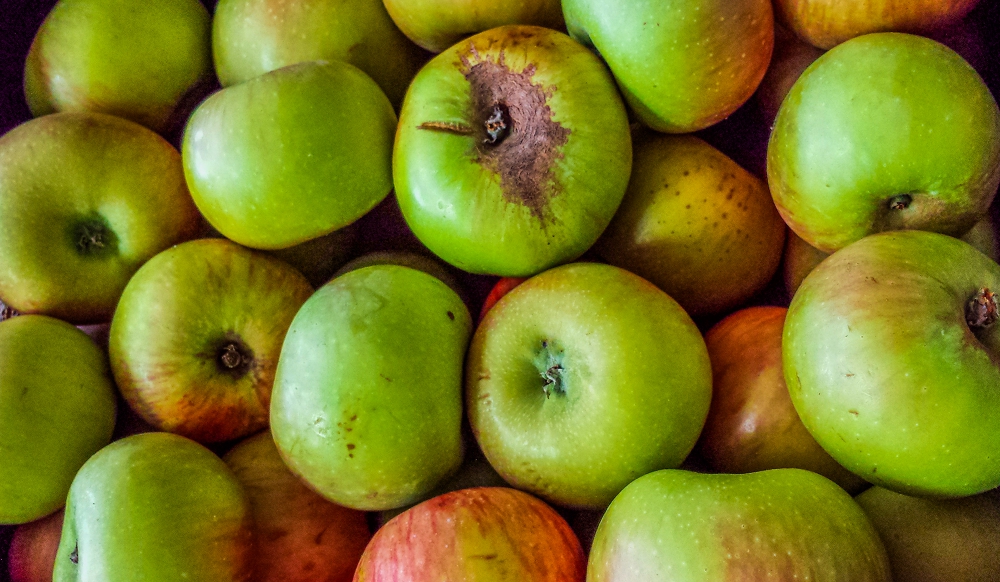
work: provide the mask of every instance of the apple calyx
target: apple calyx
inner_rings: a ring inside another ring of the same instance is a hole
[[[542,348],[536,358],[535,364],[543,381],[542,389],[547,399],[554,393],[558,395],[565,395],[566,391],[563,375],[564,371],[562,364],[563,354],[562,350],[553,345],[552,341],[546,340],[542,340]]]
[[[253,353],[242,341],[235,337],[229,335],[217,353],[217,365],[221,372],[227,373],[238,379],[246,374],[249,370],[253,362]]]
[[[911,195],[907,194],[901,194],[894,197],[889,200],[889,207],[893,210],[900,211],[909,208],[913,200]]]
[[[101,217],[92,217],[79,222],[73,230],[73,236],[78,252],[84,255],[100,255],[113,253],[117,246],[117,239],[114,233]]]
[[[20,315],[20,313],[0,300],[0,322],[10,319],[16,316]]]
[[[996,294],[986,288],[982,288],[975,293],[968,303],[966,311],[966,320],[969,326],[973,330],[979,330],[986,329],[994,325],[1000,318],[1000,312],[997,301]]]
[[[485,123],[486,131],[487,136],[483,142],[489,145],[497,145],[505,139],[509,133],[511,122],[509,110],[505,104],[501,103],[496,103],[493,107],[492,113]]]

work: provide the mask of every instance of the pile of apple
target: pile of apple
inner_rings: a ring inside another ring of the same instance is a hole
[[[15,582],[332,581],[336,582],[955,581],[1000,581],[1000,246],[989,211],[1000,181],[1000,108],[974,66],[993,59],[962,31],[974,0],[608,0],[220,0],[212,15],[198,0],[58,0],[37,32],[24,65],[24,94],[33,116],[0,138],[0,524],[18,527],[6,567]],[[729,118],[755,95],[768,127],[765,180],[694,134]]]

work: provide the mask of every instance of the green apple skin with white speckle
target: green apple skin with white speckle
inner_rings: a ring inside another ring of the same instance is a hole
[[[801,469],[777,469],[741,475],[696,473],[680,470],[661,470],[636,479],[615,498],[600,522],[589,557],[587,582],[623,582],[665,580],[676,582],[739,582],[771,580],[808,580],[812,582],[891,582],[891,576],[885,548],[862,510],[847,493],[828,479]]]

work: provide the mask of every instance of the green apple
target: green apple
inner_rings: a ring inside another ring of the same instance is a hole
[[[864,510],[885,544],[892,570],[894,582],[994,582],[1000,578],[1000,490],[961,499],[934,500],[911,497],[874,486],[855,498]]]
[[[311,285],[299,272],[280,260],[244,248],[224,239],[199,239],[170,248],[147,262],[128,283],[112,319],[109,340],[110,363],[118,386],[129,405],[151,425],[204,443],[227,441],[257,432],[267,426],[272,384],[283,339],[297,311],[313,292]]]
[[[339,269],[334,276],[339,276],[348,272],[369,266],[385,264],[398,265],[408,267],[422,271],[435,277],[443,282],[465,300],[466,293],[453,273],[437,259],[415,252],[409,251],[389,250],[387,251],[374,251],[360,256],[350,261]]]
[[[433,52],[441,52],[468,36],[500,26],[521,24],[542,26],[554,29],[565,29],[560,0],[384,0],[384,4],[396,25],[411,39],[420,46]]]
[[[1000,390],[1000,327],[994,290],[1000,290],[1000,266],[964,242],[944,235],[919,231],[896,231],[869,236],[831,255],[806,277],[791,303],[784,328],[782,351],[785,378],[792,401],[804,425],[818,442],[838,463],[874,484],[910,495],[949,497],[973,495],[1000,486]]]
[[[499,300],[482,321],[469,348],[466,369],[466,403],[472,430],[489,462],[508,483],[558,504],[580,508],[604,508],[630,481],[653,470],[678,467],[693,448],[707,416],[711,399],[711,368],[705,342],[692,320],[672,298],[649,282],[625,270],[604,264],[576,263],[551,269],[520,284]]]
[[[391,154],[397,118],[388,99],[371,78],[352,65],[337,61],[315,61],[285,67],[215,93],[197,108],[185,129],[182,150],[185,176],[196,204],[210,224],[229,239],[249,247],[265,249],[286,248],[329,233],[350,224],[381,201],[392,189]]]
[[[107,322],[129,277],[148,259],[167,247],[195,236],[200,218],[185,185],[179,153],[166,141],[146,128],[122,119],[96,113],[62,113],[33,120],[18,126],[0,139],[0,298],[20,313],[42,313],[75,323]]]
[[[774,41],[772,5],[767,0],[562,0],[569,35],[599,52],[612,71],[631,109],[642,122],[655,130],[673,133],[687,133],[707,127],[727,117],[751,97],[764,75],[769,63]]]
[[[421,271],[396,265],[375,265],[346,273],[320,288],[301,308],[290,327],[280,355],[271,402],[271,424],[275,442],[291,470],[327,499],[350,508],[375,511],[399,507],[416,502],[457,469],[462,459],[462,365],[473,323],[467,309],[455,292],[439,280]]]
[[[852,39],[821,56],[799,77],[781,105],[768,145],[767,162],[768,183],[782,217],[801,238],[821,251],[832,252],[867,235],[885,230],[928,230],[960,237],[985,216],[1000,182],[1000,110],[984,81],[957,53],[932,40],[908,34],[878,33]]]
[[[595,537],[588,564],[587,582],[628,582],[666,579],[690,582],[797,580],[816,582],[890,582],[891,578],[885,548],[860,507],[839,487],[815,473],[798,469],[777,469],[742,475],[702,474],[678,470],[657,471],[637,479],[622,491],[605,513]]]
[[[329,280],[340,267],[346,263],[352,253],[358,235],[356,226],[352,224],[329,233],[288,248],[265,251],[270,255],[282,260],[299,270],[314,287],[319,287]]]
[[[401,103],[407,87],[423,60],[422,52],[397,29],[381,0],[300,0],[293,2],[278,0],[222,0],[217,4],[212,24],[212,46],[216,71],[223,86],[238,84],[276,69],[303,62],[318,60],[341,60],[356,66],[373,78],[396,106]]]
[[[631,143],[625,110],[610,75],[598,58],[560,32],[532,26],[506,26],[483,32],[441,53],[417,74],[404,102],[394,148],[393,175],[399,206],[412,231],[431,251],[454,266],[472,273],[525,277],[581,256],[607,227],[625,192],[631,166]]]
[[[42,518],[62,507],[74,476],[87,459],[110,441],[115,422],[116,408],[114,389],[105,355],[85,334],[69,324],[46,316],[24,315],[0,323],[0,468],[0,524],[22,524]]]
[[[251,516],[246,495],[239,482],[223,461],[206,448],[181,436],[165,433],[145,433],[117,441],[98,452],[82,467],[73,482],[67,501],[64,524],[53,575],[54,582],[248,582],[251,578],[250,562],[253,540]]]
[[[213,78],[211,57],[210,14],[198,0],[59,0],[38,30],[26,61],[24,82],[25,94],[32,113],[39,116],[58,111],[95,111],[126,118],[160,132],[168,131],[182,123],[190,100],[203,91]]]

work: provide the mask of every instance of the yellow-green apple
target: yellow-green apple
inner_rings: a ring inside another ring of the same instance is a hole
[[[994,491],[962,499],[936,500],[911,497],[879,487],[873,487],[856,497],[856,501],[866,513],[885,544],[895,582],[996,582],[1000,577],[1000,492]]]
[[[394,148],[393,175],[399,205],[410,228],[431,251],[454,266],[471,273],[526,277],[584,254],[606,227],[625,193],[633,154],[625,110],[610,75],[598,58],[562,33],[534,26],[505,26],[479,34],[438,55],[417,74],[404,102]]]
[[[417,505],[394,518],[377,531],[365,551],[354,577],[354,582],[436,582],[440,580],[507,580],[525,582],[584,582],[586,575],[586,559],[579,541],[564,519],[549,506],[527,493],[504,487],[477,487],[446,493]]]
[[[338,60],[348,62],[371,76],[396,106],[401,103],[407,87],[423,60],[423,53],[406,38],[394,24],[381,0],[300,0],[293,2],[278,0],[221,0],[216,7],[212,23],[212,48],[216,72],[223,87],[237,84],[285,66],[316,60]]]
[[[744,302],[769,282],[780,264],[786,228],[775,207],[765,182],[742,168],[727,156],[699,138],[691,136],[648,135],[637,139],[631,179],[624,199],[617,213],[597,245],[598,254],[610,263],[636,273],[658,286],[694,316],[723,312]]]
[[[604,508],[630,481],[653,470],[677,467],[693,448],[704,423],[711,400],[711,367],[702,334],[677,302],[649,282],[623,269],[604,264],[576,263],[551,269],[522,283],[499,300],[480,323],[468,352],[466,371],[466,404],[473,433],[490,463],[507,482],[557,504],[580,508]]]
[[[284,249],[265,251],[270,255],[282,260],[299,270],[314,287],[319,287],[329,280],[334,274],[351,256],[357,235],[357,229],[353,223],[333,232]]]
[[[505,25],[534,25],[565,30],[560,0],[384,0],[385,7],[395,23],[409,38],[422,47],[433,52],[441,52],[463,39],[477,33]]]
[[[198,0],[58,0],[36,34],[26,61],[24,77],[25,94],[32,113],[39,116],[58,111],[96,111],[128,119],[162,133],[182,124],[192,100],[201,95],[212,80],[210,14]]]
[[[233,473],[215,454],[190,439],[167,433],[145,433],[116,441],[90,458],[77,474],[69,493],[61,539],[56,558],[53,580],[57,582],[177,582],[250,582],[252,574],[250,559],[253,541],[251,515],[246,494]]]
[[[73,477],[87,459],[110,441],[115,422],[116,408],[113,383],[108,368],[107,357],[84,333],[67,323],[46,316],[22,315],[0,323],[0,468],[0,524],[21,524],[37,520],[63,507]]]
[[[781,105],[768,146],[767,163],[768,180],[776,205],[789,226],[810,245],[829,253],[874,232],[917,228],[960,237],[985,216],[1000,182],[1000,109],[981,77],[956,52],[930,39],[902,33],[876,33],[853,39],[820,56],[798,79]]]
[[[0,272],[0,297],[11,307],[22,313],[42,313],[75,323],[98,323],[110,320],[114,307],[129,278],[144,262],[163,249],[194,236],[201,220],[184,183],[180,155],[166,140],[138,124],[104,114],[86,113],[62,113],[33,120],[21,125],[0,138]]]
[[[291,324],[279,359],[271,402],[270,419],[274,439],[289,468],[327,499],[349,508],[377,511],[399,507],[418,501],[458,468],[462,459],[462,368],[472,324],[469,312],[457,294],[441,281],[423,271],[396,265],[375,265],[346,273],[323,286],[304,304]]]
[[[314,291],[304,276],[286,263],[223,239],[199,239],[170,248],[147,262],[128,283],[112,320],[109,341],[111,367],[118,386],[127,402],[144,420],[159,429],[179,434],[201,442],[221,442],[252,434],[267,426],[271,389],[284,336],[297,311]]]
[[[861,508],[848,494],[827,479],[809,471],[797,469],[777,469],[747,474],[702,474],[678,470],[662,470],[638,478],[617,496],[603,517],[594,540],[588,563],[588,582],[628,582],[659,579],[682,580],[686,582],[735,582],[773,580],[808,580],[814,582],[890,582],[891,576],[885,548]]]
[[[655,2],[648,0],[563,0],[563,8],[569,33],[573,38],[597,50],[611,69],[631,109],[642,122],[655,130],[673,133],[685,133],[705,128],[729,116],[752,95],[765,74],[773,48],[774,34],[772,5],[768,0],[672,0]]]
[[[973,495],[1000,486],[1000,431],[1000,331],[995,290],[1000,289],[1000,266],[960,239],[922,231],[896,231],[871,235],[831,255],[806,277],[791,303],[783,332],[782,349],[784,373],[791,399],[804,425],[818,442],[841,465],[874,484],[910,495],[949,497]]]
[[[449,268],[433,257],[411,251],[399,250],[389,250],[387,251],[374,251],[360,256],[350,261],[341,267],[334,276],[339,276],[351,271],[374,265],[398,265],[420,270],[440,280],[464,299],[467,294]]]
[[[242,485],[248,496],[256,541],[252,558],[253,582],[350,582],[362,554],[371,536],[365,514],[329,502],[311,490],[287,469],[273,441],[270,431],[266,430],[239,443],[226,454],[224,459]]]
[[[182,151],[185,175],[194,200],[207,220],[224,236],[245,246],[264,249],[287,248],[347,226],[381,201],[392,189],[391,156],[396,116],[388,99],[375,82],[355,66],[339,61],[314,61],[285,67],[215,93],[196,109],[184,131]]]
[[[60,538],[64,515],[62,509],[39,520],[20,525],[15,532],[9,549],[8,566],[10,582],[52,582],[53,569]]]
[[[711,328],[704,336],[713,370],[712,404],[697,449],[713,470],[723,473],[746,473],[779,468],[798,468],[813,471],[830,479],[852,494],[861,490],[866,482],[836,463],[816,442],[803,425],[791,402],[783,375],[781,339],[787,309],[780,307],[751,307],[733,313]]]

